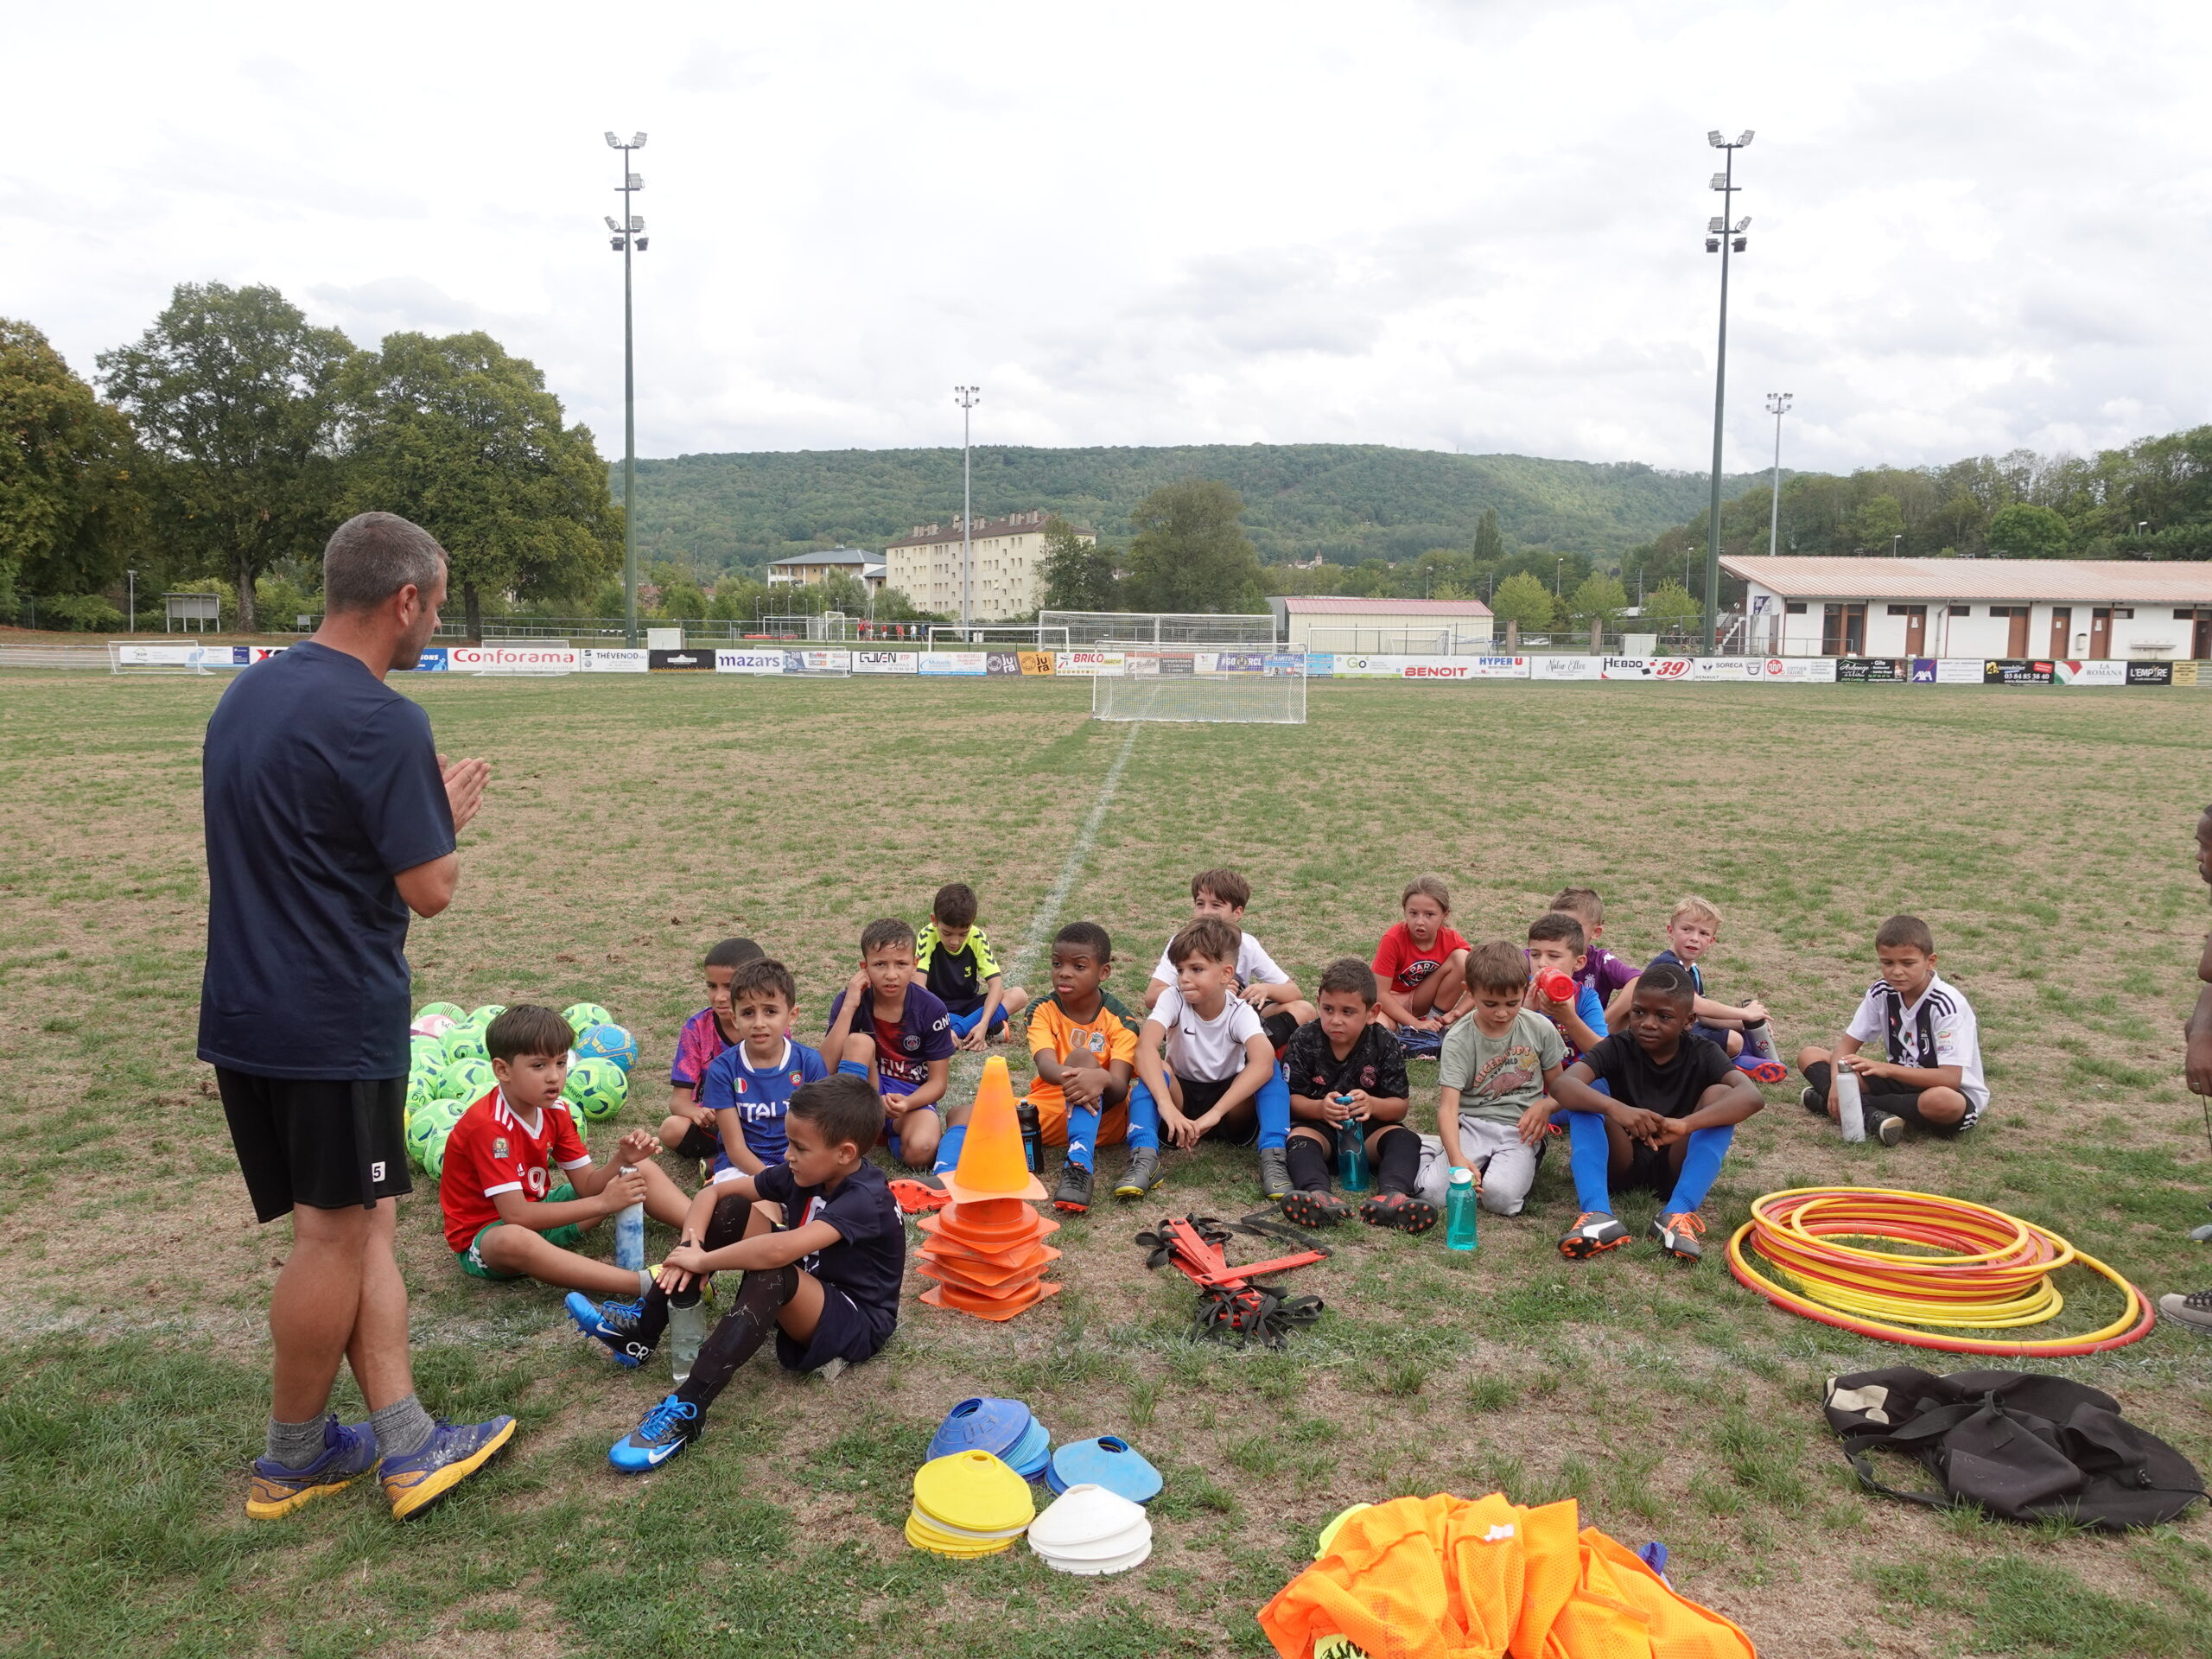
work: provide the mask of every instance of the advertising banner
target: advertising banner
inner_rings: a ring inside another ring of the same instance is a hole
[[[1310,673],[1310,657],[1294,653],[1270,653],[1265,656],[1262,671],[1265,675],[1278,677],[1294,677],[1302,673]]]
[[[448,652],[446,647],[428,647],[423,651],[415,666],[415,671],[447,671],[448,668]]]
[[[857,674],[914,674],[918,672],[918,653],[912,651],[864,651],[853,652],[852,671]]]
[[[781,676],[785,671],[785,653],[779,649],[719,648],[713,652],[713,667],[715,672],[762,676],[770,675]]]
[[[1979,684],[1983,683],[1983,663],[1981,659],[1929,658],[1910,658],[1910,678],[1914,683]]]
[[[1017,676],[1021,672],[1020,654],[1016,652],[986,652],[986,673],[995,676]]]
[[[1598,680],[1605,677],[1603,671],[1604,659],[1597,656],[1575,654],[1552,656],[1540,655],[1529,657],[1530,677],[1538,680],[1566,681],[1570,680]]]
[[[2051,684],[2056,677],[2053,662],[2047,660],[2019,659],[1986,659],[1984,664],[1984,683],[1989,684]]]
[[[823,650],[785,650],[784,673],[792,675],[842,676],[851,671],[851,652],[844,649]]]
[[[716,652],[702,648],[673,650],[656,649],[647,651],[648,667],[651,671],[714,671],[716,665]]]
[[[1223,652],[1216,653],[1199,653],[1199,672],[1264,673],[1269,660],[1269,653],[1255,652]]]
[[[587,648],[582,650],[581,670],[585,672],[608,672],[640,673],[649,671],[651,653],[645,649],[621,648]]]
[[[1332,671],[1333,677],[1397,679],[1402,677],[1402,667],[1407,658],[1395,655],[1369,655],[1334,653]]]
[[[2200,664],[2196,660],[2177,661],[2171,664],[2171,685],[2195,687],[2200,684]]]
[[[1049,651],[1019,652],[1018,656],[1020,674],[1028,677],[1053,677],[1056,668],[1055,653]]]
[[[2125,683],[2129,685],[2170,685],[2173,683],[2173,664],[2168,662],[2130,661],[2125,664]]]
[[[1910,683],[1910,659],[1890,658],[1843,658],[1835,659],[1835,677],[1839,683]]]
[[[2062,660],[2055,664],[2059,683],[2070,685],[2094,686],[2117,686],[2127,683],[2127,663],[2114,659]]]
[[[1779,664],[1781,659],[1738,657],[1718,657],[1691,658],[1691,678],[1701,682],[1757,683],[1765,680],[1767,664],[1770,660]]]
[[[1088,677],[1120,677],[1123,671],[1122,652],[1096,650],[1072,650],[1058,653],[1057,673],[1063,676]]]
[[[156,667],[227,668],[247,665],[251,660],[252,647],[222,645],[135,645],[116,642],[116,660],[124,666]]]
[[[942,652],[932,651],[920,653],[918,671],[924,676],[984,676],[988,671],[988,653],[980,651]]]
[[[1644,680],[1687,681],[1693,673],[1692,659],[1680,657],[1605,657],[1599,659],[1601,664],[1599,677],[1608,680]]]
[[[1160,674],[1164,677],[1194,677],[1196,673],[1196,662],[1195,654],[1161,656],[1156,659]]]
[[[580,651],[569,646],[461,645],[449,647],[448,660],[450,671],[484,673],[519,672],[572,672],[580,667]]]

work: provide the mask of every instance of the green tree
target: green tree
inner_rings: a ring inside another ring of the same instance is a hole
[[[1871,554],[1887,554],[1891,549],[1894,537],[1903,534],[1905,528],[1902,510],[1896,497],[1888,493],[1878,493],[1866,499],[1852,516],[1851,532],[1858,547]]]
[[[510,355],[487,334],[476,332],[438,338],[411,332],[389,334],[377,354],[363,354],[345,377],[352,467],[346,496],[349,509],[397,512],[423,526],[446,548],[451,561],[450,582],[462,596],[469,637],[480,637],[484,598],[489,594],[536,600],[588,595],[620,559],[620,518],[609,493],[607,469],[586,427],[564,425],[562,406],[533,363]],[[694,619],[704,613],[705,598],[695,584],[677,599]]]
[[[1472,558],[1477,564],[1494,564],[1503,557],[1504,547],[1497,512],[1494,508],[1484,508],[1478,522],[1473,540]]]
[[[1499,620],[1517,623],[1523,631],[1548,631],[1552,625],[1554,611],[1554,595],[1541,580],[1528,571],[1512,573],[1499,584],[1491,603],[1493,613]]]
[[[38,594],[86,594],[109,584],[118,576],[141,524],[130,469],[132,439],[128,420],[73,372],[38,329],[29,324],[0,318],[0,609],[12,608],[16,583]]]
[[[1237,492],[1217,480],[1191,479],[1157,489],[1140,502],[1130,516],[1136,531],[1129,550],[1128,593],[1134,609],[1212,613],[1255,612],[1264,607],[1261,569],[1255,549],[1238,524],[1244,505]]]
[[[1086,540],[1069,521],[1056,515],[1045,521],[1044,551],[1040,569],[1045,586],[1044,608],[1072,611],[1107,612],[1120,608],[1114,551],[1093,539]]]
[[[1617,576],[1603,573],[1594,573],[1584,579],[1573,590],[1567,601],[1570,614],[1575,620],[1585,623],[1601,619],[1609,629],[1630,602],[1624,587]]]
[[[283,557],[320,543],[339,519],[342,479],[335,446],[337,382],[355,350],[341,332],[314,327],[273,288],[185,283],[137,344],[101,353],[97,359],[105,391],[128,412],[152,461],[157,528],[188,566],[230,576],[238,594],[238,626],[250,632],[259,626],[254,596],[257,575]]]
[[[1703,616],[1699,601],[1679,582],[1669,580],[1648,594],[1642,608],[1642,619],[1649,631],[1662,632],[1686,631],[1700,624]]]
[[[1993,550],[2009,556],[2026,558],[2052,558],[2064,556],[2072,540],[2065,518],[2050,507],[2016,502],[1999,509],[1991,518],[1986,535],[1987,544]]]

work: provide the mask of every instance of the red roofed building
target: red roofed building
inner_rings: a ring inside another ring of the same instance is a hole
[[[1488,606],[1478,601],[1431,601],[1409,599],[1284,596],[1268,601],[1277,617],[1279,638],[1290,648],[1324,652],[1426,655],[1484,654],[1493,647],[1496,620]]]

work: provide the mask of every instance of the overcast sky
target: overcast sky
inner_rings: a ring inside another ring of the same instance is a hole
[[[41,326],[77,367],[144,328],[179,280],[267,283],[365,346],[390,330],[485,328],[532,360],[609,456],[621,453],[620,263],[601,226],[620,168],[601,131],[641,129],[650,251],[639,257],[639,454],[957,443],[957,381],[981,384],[976,442],[1053,445],[1334,441],[1707,467],[1719,260],[1703,251],[1713,127],[1758,132],[1738,161],[1751,243],[1733,267],[1728,469],[1765,465],[1773,439],[1762,395],[1792,391],[1784,462],[1807,468],[1939,461],[2018,446],[2082,451],[2212,419],[2210,8],[2174,3],[1463,3],[674,5],[122,6],[79,3],[14,10],[0,193],[0,311]]]

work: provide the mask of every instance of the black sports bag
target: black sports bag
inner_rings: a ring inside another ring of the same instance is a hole
[[[2198,1471],[2179,1451],[2123,1419],[2113,1397],[2071,1380],[2050,1375],[1985,1370],[1938,1376],[1916,1368],[1900,1367],[1833,1377],[1823,1408],[1864,1488],[1893,1497],[1939,1508],[1977,1504],[1993,1516],[2020,1522],[2060,1516],[2076,1524],[2114,1531],[2174,1521],[2207,1494]],[[1916,1459],[1942,1483],[1942,1492],[1902,1491],[1878,1482],[1867,1452],[1881,1447]]]

